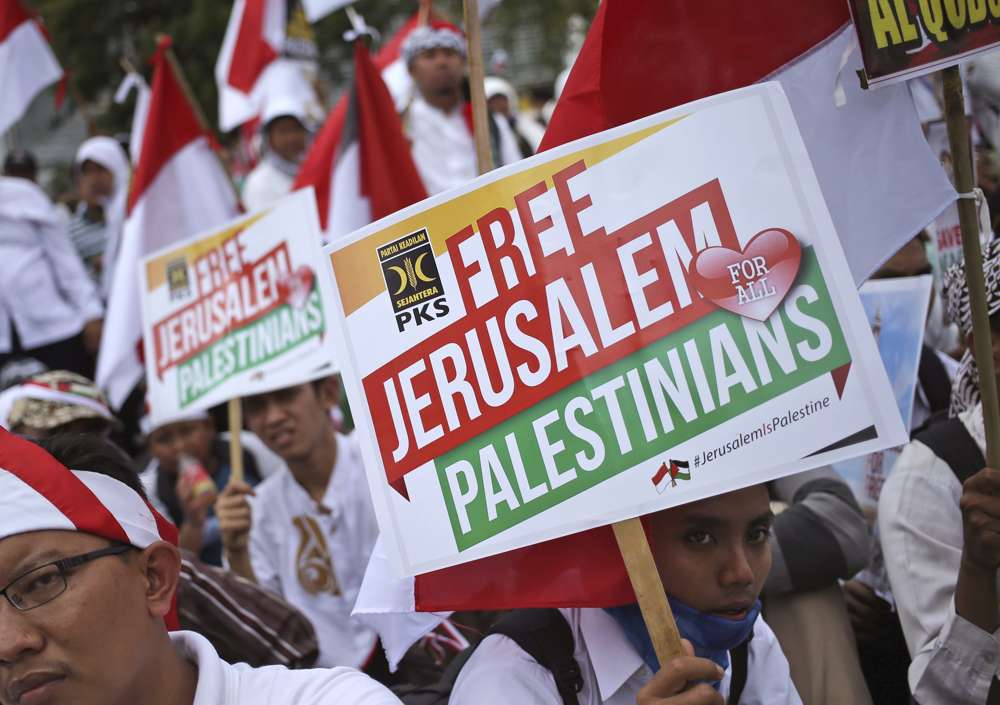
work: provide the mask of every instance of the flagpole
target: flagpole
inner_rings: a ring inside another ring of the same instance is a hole
[[[965,112],[964,92],[959,66],[953,66],[942,70],[945,113],[951,152],[954,166],[955,184],[960,195],[957,205],[960,221],[966,280],[969,292],[973,329],[973,351],[979,375],[986,440],[986,460],[989,467],[1000,468],[1000,412],[992,349],[992,337],[987,304],[976,200],[972,196],[975,187],[973,174],[968,122]]]
[[[432,0],[420,0],[419,2],[417,26],[425,26],[429,23],[431,12],[431,8]]]
[[[242,410],[240,396],[229,400],[228,405],[228,422],[230,437],[229,443],[230,457],[230,482],[243,482],[244,477],[242,440],[241,436],[242,426]],[[191,88],[170,44],[165,47],[164,55],[180,87],[192,109],[203,131],[211,136],[212,131],[205,114]],[[212,152],[219,161],[224,173],[228,174],[228,170],[213,148]],[[168,36],[162,34],[157,37],[159,43],[171,40]]]
[[[488,118],[484,84],[484,72],[482,54],[481,31],[478,0],[464,0],[464,8],[468,53],[470,96],[472,108],[473,124],[479,173],[483,174],[494,169],[489,135]]]

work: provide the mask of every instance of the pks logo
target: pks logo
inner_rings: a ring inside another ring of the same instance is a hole
[[[431,244],[426,229],[422,229],[380,247],[377,253],[391,301],[398,330],[402,332],[408,326],[422,324],[448,314],[449,310],[437,268]]]
[[[175,300],[185,298],[190,295],[190,278],[186,258],[182,257],[167,263],[166,270],[166,275],[170,299]]]

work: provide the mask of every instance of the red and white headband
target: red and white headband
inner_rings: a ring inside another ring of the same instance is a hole
[[[179,536],[176,527],[161,515],[132,488],[112,477],[97,472],[68,469],[35,444],[0,429],[0,540],[23,533],[48,530],[78,531],[144,549],[158,541],[165,541],[177,546]],[[178,628],[175,608],[166,620],[169,629]]]

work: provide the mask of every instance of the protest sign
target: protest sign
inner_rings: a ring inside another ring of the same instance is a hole
[[[800,470],[902,443],[907,437],[828,212],[780,84],[765,83],[689,104],[551,150],[405,209],[326,247],[334,277],[337,356],[355,415],[373,499],[390,560],[404,575],[425,572],[746,486]]]
[[[873,86],[897,82],[953,66],[976,54],[996,48],[1000,42],[1000,3],[996,0],[922,0],[915,2],[904,0],[850,0],[849,5],[859,41],[867,82]]]
[[[935,277],[936,289],[940,294],[940,285],[944,273],[953,265],[963,261],[961,232],[957,203],[947,207],[936,217],[934,223],[927,229],[932,232],[932,250],[935,255],[932,259]],[[947,127],[943,119],[926,123],[925,130],[927,140],[934,154],[938,156],[950,179],[954,182],[953,160],[948,139]]]
[[[329,339],[331,283],[325,273],[316,271],[322,257],[318,217],[311,188],[295,192],[268,208],[144,257],[141,270],[144,357],[152,408],[166,416],[180,412],[207,408],[226,400],[288,386],[320,375],[323,370],[336,371]]]
[[[917,376],[932,285],[932,276],[921,276],[869,281],[862,286],[859,293],[884,366],[892,387],[894,398],[901,416],[909,426],[913,413]],[[882,486],[902,448],[887,449],[836,463],[832,466],[847,481],[869,520],[873,520]]]

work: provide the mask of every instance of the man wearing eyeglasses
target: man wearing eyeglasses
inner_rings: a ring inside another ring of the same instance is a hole
[[[283,705],[400,705],[392,694],[360,672],[345,668],[295,671],[276,666],[254,669],[244,664],[232,666],[221,660],[206,639],[192,632],[167,632],[176,622],[174,596],[180,565],[175,529],[150,507],[135,476],[108,443],[83,436],[76,445],[61,444],[62,457],[54,458],[38,446],[0,430],[0,705],[103,705],[107,703],[141,703],[145,705]]]

